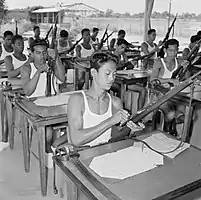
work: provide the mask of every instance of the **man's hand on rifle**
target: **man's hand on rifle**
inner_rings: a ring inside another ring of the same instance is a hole
[[[181,66],[182,65],[184,69],[186,69],[190,63],[188,60],[184,60],[181,62]]]
[[[58,55],[58,51],[56,49],[52,49],[48,48],[48,56],[50,56],[53,60],[57,60],[56,59]]]
[[[41,73],[48,72],[49,68],[47,64],[45,62],[44,64],[41,64],[39,68],[36,69]]]

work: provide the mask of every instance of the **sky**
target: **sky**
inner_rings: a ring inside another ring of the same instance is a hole
[[[65,4],[69,4],[77,2],[82,2],[94,7],[103,11],[105,11],[109,8],[113,10],[115,12],[125,13],[126,12],[135,13],[144,12],[145,0],[62,0],[45,0],[41,2],[41,0],[27,1],[29,0],[6,0],[7,5],[9,9],[20,8],[24,8],[30,6],[35,6],[40,5],[46,7],[44,6],[56,5],[58,1],[59,2],[63,2]],[[169,9],[170,1],[171,1],[171,12],[172,14],[185,12],[194,13],[198,14],[201,13],[201,0],[159,0],[155,0],[154,7],[153,11],[158,11],[160,12],[165,11]]]

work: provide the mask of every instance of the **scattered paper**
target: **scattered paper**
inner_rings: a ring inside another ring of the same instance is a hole
[[[163,156],[152,151],[148,149],[142,149],[142,143],[141,145],[129,147],[112,153],[108,153],[94,158],[90,164],[90,168],[102,177],[105,177],[119,179],[124,179],[144,172],[154,168],[158,166],[159,165],[163,165]]]
[[[174,158],[179,154],[190,147],[190,144],[182,142],[181,146],[177,149],[176,149],[181,142],[181,141],[171,138],[168,137],[164,134],[160,132],[155,134],[143,140],[147,143],[154,149],[161,152],[161,153],[165,152],[169,152],[172,151],[174,152],[170,152],[172,153],[164,154],[167,156],[171,158]]]
[[[78,92],[82,92],[80,91],[74,91],[70,92],[61,93],[58,95],[49,97],[45,97],[39,98],[33,102],[38,106],[46,106],[46,107],[50,106],[54,106],[65,105],[65,104],[67,105],[69,99],[71,94],[77,93]]]

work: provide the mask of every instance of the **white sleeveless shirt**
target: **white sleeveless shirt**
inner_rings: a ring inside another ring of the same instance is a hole
[[[82,44],[80,44],[81,48],[81,58],[85,58],[91,56],[94,52],[94,50],[91,44],[90,43],[91,49],[85,49]]]
[[[47,73],[43,72],[45,73],[41,73],[37,84],[36,88],[34,92],[30,97],[29,95],[29,98],[34,97],[45,96],[46,89]],[[30,63],[31,67],[31,70],[30,79],[32,79],[34,75],[37,71],[36,67],[35,67],[34,63]],[[52,75],[51,77],[51,91],[54,92],[53,84],[54,84],[56,83],[52,83]]]
[[[109,100],[109,104],[107,112],[103,114],[99,115],[91,112],[90,107],[89,109],[88,101],[86,95],[84,91],[81,91],[83,95],[85,107],[85,110],[83,116],[83,127],[84,129],[89,128],[95,126],[99,124],[105,120],[112,116],[112,100],[110,95],[108,92]],[[87,145],[94,146],[108,141],[111,137],[111,128],[110,128],[101,135],[94,140],[87,144]]]
[[[15,70],[16,69],[17,69],[23,65],[27,60],[27,56],[26,55],[26,60],[25,61],[21,61],[18,59],[12,54],[11,56],[12,58],[12,62]]]
[[[69,42],[67,39],[67,45],[64,47],[60,46],[59,39],[57,41],[57,49],[59,53],[67,50],[70,48]]]
[[[155,46],[152,47],[149,43],[145,41],[145,42],[148,46],[148,50],[149,52],[153,51],[156,47],[156,46],[157,45],[153,44]],[[155,52],[155,54],[150,58],[154,58],[153,59],[157,58],[157,52]],[[142,57],[144,55],[146,54],[143,52],[141,52]]]
[[[171,78],[173,73],[178,67],[178,62],[176,58],[175,59],[175,67],[173,71],[169,71],[166,66],[165,62],[163,58],[161,58],[161,61],[164,67],[164,73],[162,77],[160,78]]]
[[[0,59],[1,60],[3,60],[6,56],[11,55],[14,53],[12,52],[7,52],[6,49],[5,49],[3,44],[1,44],[2,49],[2,53]]]

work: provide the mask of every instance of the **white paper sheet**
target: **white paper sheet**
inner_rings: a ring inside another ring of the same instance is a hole
[[[80,91],[74,91],[70,92],[60,93],[59,95],[48,97],[43,97],[39,98],[33,102],[38,106],[46,106],[46,107],[50,106],[54,106],[65,105],[65,104],[67,105],[69,99],[71,94],[79,92],[82,92]]]
[[[158,132],[160,133],[155,134],[143,140],[146,142],[153,148],[158,151],[163,152],[168,152],[173,150],[179,145],[181,141],[170,138],[163,134],[164,133]],[[186,143],[182,143],[181,147],[180,147],[176,150],[171,153],[165,154],[167,156],[171,158],[175,158],[175,156],[176,156],[185,150],[190,147],[190,144]]]
[[[105,177],[119,179],[124,179],[144,172],[154,168],[158,165],[163,165],[163,156],[147,149],[146,149],[142,151],[142,146],[137,145],[139,146],[134,146],[123,149],[116,152],[110,153],[105,154],[94,158],[90,164],[90,168],[102,177]]]

